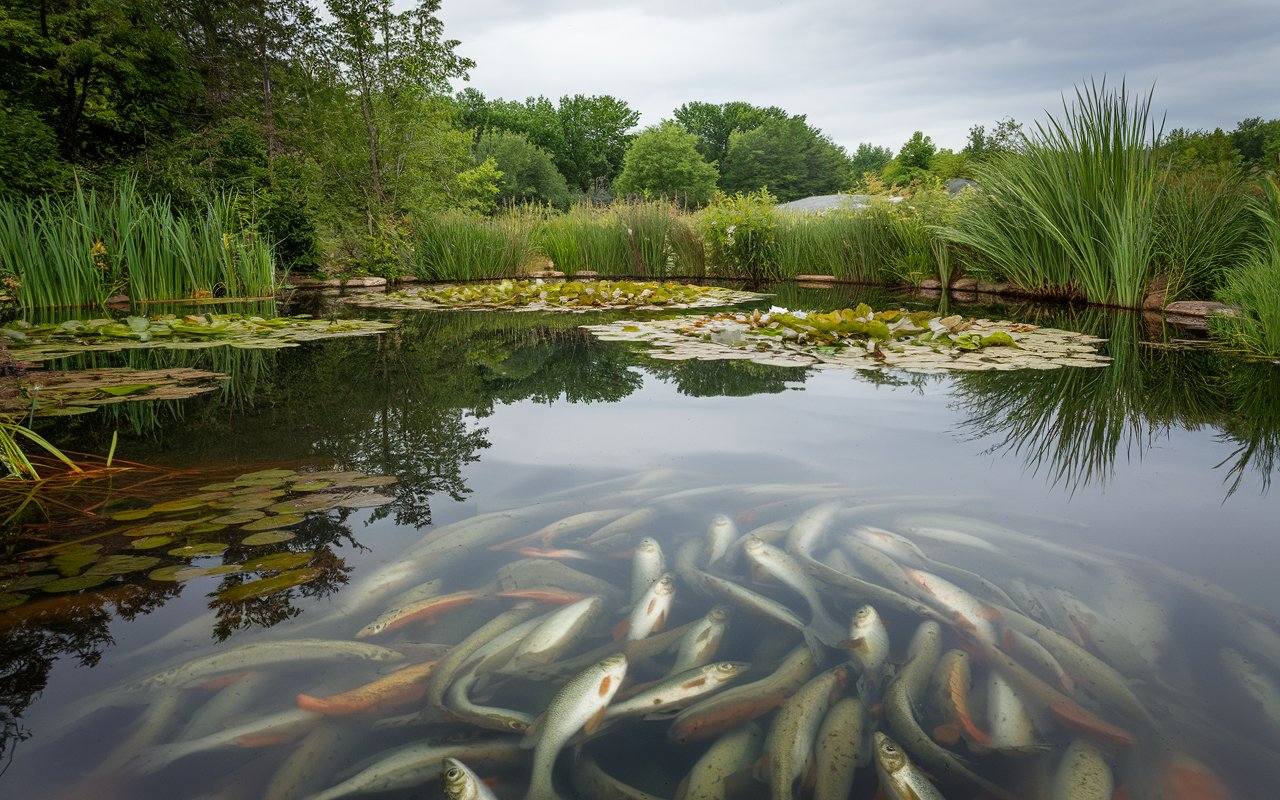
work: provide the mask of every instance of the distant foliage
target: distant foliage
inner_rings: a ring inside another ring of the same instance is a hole
[[[500,207],[532,203],[544,204],[561,209],[567,208],[571,199],[569,188],[566,180],[556,167],[551,155],[546,151],[532,144],[525,135],[501,130],[491,130],[481,134],[477,140],[475,152],[476,161],[481,163],[491,158],[502,174],[497,183],[498,188],[497,201]]]
[[[739,100],[718,105],[704,102],[690,102],[679,107],[673,112],[674,121],[698,139],[697,149],[707,161],[718,165],[722,163],[729,149],[730,138],[733,133],[754,130],[771,121],[784,121],[790,117],[785,111],[775,106],[759,107]]]
[[[698,138],[674,123],[669,122],[647,129],[637,136],[626,153],[622,172],[615,183],[617,194],[667,199],[687,207],[695,208],[705,205],[715,192],[718,173],[715,166],[707,163],[697,149]]]
[[[729,148],[721,167],[721,187],[725,192],[748,193],[766,189],[782,203],[809,196],[836,193],[849,184],[849,162],[845,151],[800,117],[793,117],[785,120],[771,120],[752,130],[734,133],[730,138]]]

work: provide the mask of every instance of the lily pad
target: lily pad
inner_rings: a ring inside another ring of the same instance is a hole
[[[204,507],[207,502],[196,497],[189,497],[180,499],[162,502],[154,505],[150,508],[154,512],[174,512],[191,510]]]
[[[219,508],[242,511],[263,509],[275,502],[275,498],[270,496],[257,494],[239,495],[234,494],[227,497],[214,501],[213,505]]]
[[[264,517],[265,513],[260,510],[246,510],[244,511],[238,511],[214,518],[210,522],[228,526],[237,525],[241,525],[255,521]]]
[[[222,523],[215,520],[209,520],[207,521],[202,521],[188,527],[181,532],[185,535],[193,536],[220,531],[228,527],[227,523]]]
[[[251,534],[241,539],[239,544],[243,546],[259,546],[278,543],[290,540],[295,538],[296,534],[285,530],[270,530]]]
[[[42,587],[44,585],[54,580],[58,579],[58,575],[47,573],[39,573],[32,575],[28,575],[8,583],[3,586],[4,590],[10,592],[21,592]]]
[[[245,561],[241,566],[244,571],[263,571],[286,570],[301,566],[311,560],[314,556],[313,552],[296,553],[292,552],[283,552],[259,557]]]
[[[235,490],[242,488],[242,484],[231,482],[220,482],[206,485],[199,487],[202,492],[223,492]]]
[[[15,592],[0,593],[0,612],[17,607],[24,603],[29,599],[29,595]]]
[[[268,516],[241,526],[243,531],[265,531],[288,527],[302,522],[305,517],[300,514],[279,514],[281,515]]]
[[[309,492],[318,491],[330,488],[335,484],[332,481],[320,479],[322,480],[313,480],[301,483],[296,483],[290,486],[292,491],[301,492]]]
[[[357,492],[344,495],[336,499],[334,507],[352,509],[378,507],[392,502],[396,499],[391,496],[374,493]]]
[[[97,586],[109,581],[114,576],[100,573],[94,574],[87,573],[79,576],[68,577],[46,583],[40,588],[45,593],[58,593],[76,591]]]
[[[268,596],[302,584],[308,583],[323,575],[324,569],[319,566],[281,572],[280,574],[245,583],[219,592],[217,596],[218,600],[225,602],[240,602],[251,599]]]
[[[220,555],[227,550],[229,546],[223,543],[210,542],[205,543],[185,545],[168,551],[168,555],[178,557],[188,558],[209,557]]]
[[[344,298],[344,302],[359,306],[416,310],[457,309],[499,309],[519,311],[570,311],[579,312],[612,308],[659,309],[727,306],[762,299],[765,295],[712,286],[702,286],[672,282],[609,280],[577,281],[508,280],[470,284],[444,284],[379,294],[370,293]]]
[[[294,470],[284,469],[269,469],[243,474],[234,479],[236,483],[241,484],[264,479],[275,479],[275,483],[279,483],[279,479],[290,478],[297,474]]]
[[[183,564],[163,567],[154,570],[147,575],[149,579],[157,581],[184,581],[204,577],[231,574],[241,571],[240,565],[223,565],[208,567],[194,566]]]
[[[151,556],[110,555],[94,564],[85,572],[85,576],[96,575],[115,576],[150,569],[160,562],[159,558]]]
[[[132,521],[145,518],[156,512],[152,506],[148,508],[133,509],[112,513],[109,518],[116,521]]]
[[[325,510],[336,507],[335,499],[339,496],[328,493],[312,493],[307,495],[278,502],[267,507],[267,510],[278,513],[300,513]]]
[[[80,574],[85,568],[99,559],[98,553],[101,549],[100,545],[82,546],[65,549],[51,560],[61,575],[68,577]]]
[[[159,535],[139,538],[134,540],[130,546],[134,549],[141,550],[154,549],[172,543],[175,539],[170,536]]]

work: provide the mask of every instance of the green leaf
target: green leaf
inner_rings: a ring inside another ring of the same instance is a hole
[[[324,569],[319,567],[306,568],[282,572],[277,575],[249,582],[223,590],[218,595],[218,600],[224,602],[238,602],[268,596],[314,580],[324,574]]]

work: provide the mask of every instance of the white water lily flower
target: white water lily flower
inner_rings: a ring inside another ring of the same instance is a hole
[[[789,313],[788,309],[781,307],[776,306],[772,306],[767,313],[770,314],[784,314]]]
[[[808,317],[808,312],[800,311],[793,311],[789,313],[794,317],[800,319],[804,319]]]

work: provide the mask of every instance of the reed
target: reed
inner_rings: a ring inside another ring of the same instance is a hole
[[[529,227],[521,216],[506,216],[490,219],[460,212],[447,213],[416,219],[413,225],[414,252],[411,264],[413,274],[421,280],[444,281],[489,279],[516,275],[530,253]]]
[[[1269,357],[1280,357],[1280,185],[1272,178],[1262,183],[1262,196],[1250,201],[1250,209],[1259,227],[1257,233],[1248,246],[1241,266],[1226,273],[1223,286],[1217,294],[1220,301],[1239,307],[1239,312],[1230,317],[1210,317],[1211,329],[1216,336],[1230,345],[1253,354]]]
[[[1078,292],[1091,302],[1138,308],[1154,273],[1158,226],[1154,215],[1164,173],[1154,154],[1162,129],[1151,117],[1151,93],[1130,97],[1123,83],[1117,91],[1108,90],[1105,81],[1077,89],[1073,105],[1063,100],[1063,115],[1037,124],[1018,151],[974,167],[975,179],[983,188],[984,202],[974,203],[954,224],[942,230],[950,240],[973,249],[1019,286],[1058,294]]]
[[[276,278],[270,245],[252,230],[252,223],[234,196],[226,195],[211,199],[201,213],[176,214],[168,198],[143,199],[133,178],[124,178],[106,196],[80,186],[67,198],[45,197],[0,203],[0,273],[12,274],[18,283],[17,303],[25,310],[41,307],[102,306],[110,295],[125,291],[135,303],[210,297],[260,297],[274,293]]]
[[[1201,172],[1168,176],[1162,188],[1157,210],[1156,271],[1166,279],[1165,295],[1168,300],[1212,297],[1222,286],[1228,274],[1245,260],[1250,240],[1260,222],[1250,209],[1249,193],[1239,175]]]

